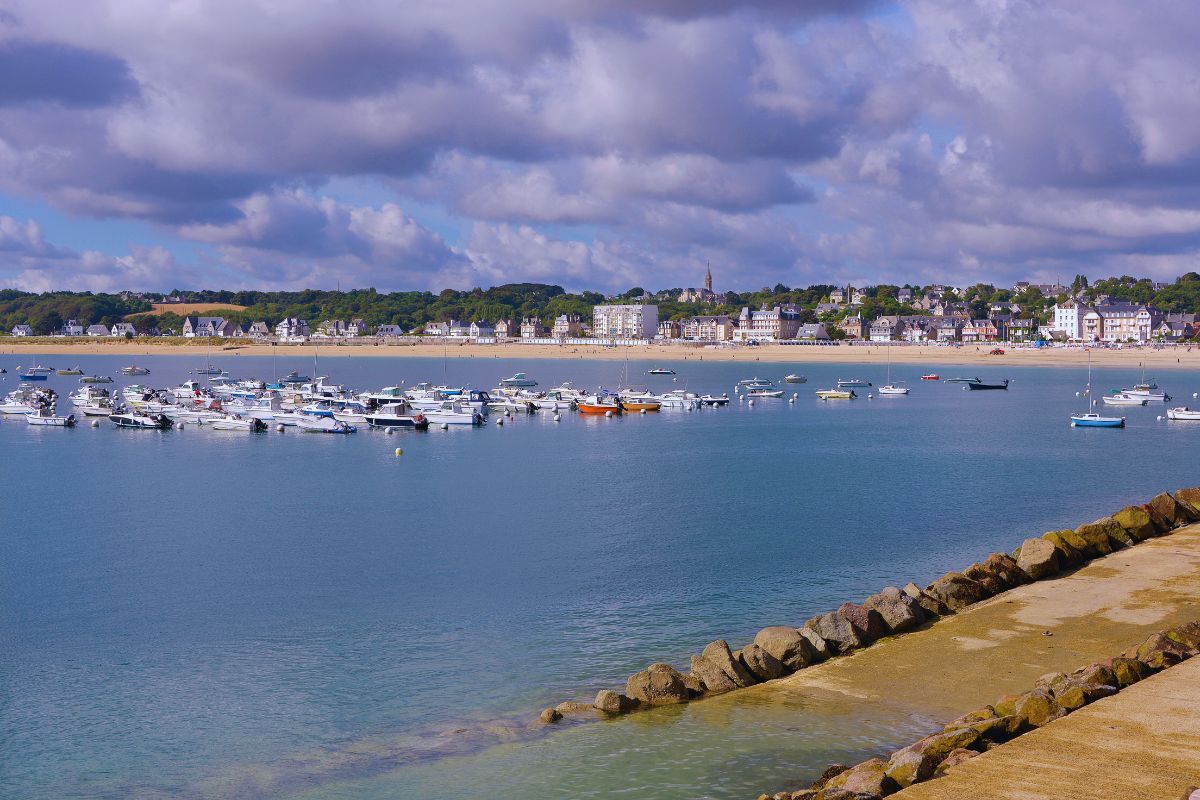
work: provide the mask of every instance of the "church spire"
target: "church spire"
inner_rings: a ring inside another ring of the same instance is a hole
[[[707,261],[706,264],[705,287],[708,291],[712,292],[712,277],[711,268]]]

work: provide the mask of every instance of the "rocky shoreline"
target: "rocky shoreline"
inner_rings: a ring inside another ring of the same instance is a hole
[[[992,704],[964,715],[945,725],[943,729],[883,758],[873,758],[851,767],[832,765],[806,789],[759,795],[758,800],[879,800],[917,783],[939,777],[952,767],[1077,710],[1094,701],[1110,696],[1154,674],[1200,654],[1200,622],[1193,622],[1156,633],[1118,656],[1083,666],[1069,674],[1059,672],[1043,675],[1028,692],[1004,696]]]
[[[685,703],[782,678],[815,664],[861,649],[880,639],[911,631],[1013,588],[1050,577],[1200,519],[1200,487],[1159,494],[1145,504],[1129,507],[1073,530],[1054,531],[1026,540],[1010,554],[995,553],[959,572],[950,572],[923,588],[911,582],[902,588],[888,587],[859,604],[845,603],[834,611],[816,615],[799,626],[772,626],[759,631],[752,642],[735,650],[724,640],[715,640],[693,657],[685,673],[666,663],[655,663],[629,677],[623,691],[601,690],[592,702],[568,701],[542,711],[539,720],[552,724],[570,715],[614,716],[662,705]]]

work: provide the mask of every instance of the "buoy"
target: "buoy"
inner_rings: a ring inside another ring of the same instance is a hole
[[[558,422],[561,418],[559,414],[555,413],[553,417],[553,421]]]
[[[640,413],[644,415],[645,413],[646,415],[646,410],[647,409],[644,408],[640,409]]]
[[[744,402],[745,400],[745,398],[739,394],[739,402]]]
[[[677,382],[677,377],[673,377],[672,380],[673,382]]]
[[[91,427],[94,428],[98,428],[99,426],[99,421],[94,419],[91,423]]]
[[[1076,397],[1080,397],[1081,395],[1081,393],[1077,391],[1075,394]]]
[[[751,407],[753,407],[755,401],[752,399],[751,398],[748,402],[748,406]]]
[[[798,392],[794,392],[793,395],[793,399],[797,399],[798,397]]]
[[[795,404],[796,400],[795,396],[791,398],[789,398],[789,404]]]
[[[1193,398],[1195,399],[1199,397],[1200,397],[1200,395],[1198,395],[1198,393],[1193,392]]]
[[[873,393],[868,393],[868,399],[873,399]]]
[[[185,423],[183,422],[179,422],[176,426],[177,429],[181,431],[185,429]]]
[[[398,457],[399,456],[401,456],[403,452],[402,448],[396,448],[394,451],[394,455]]]
[[[443,422],[441,425],[441,429],[444,430],[448,430],[448,423]]]
[[[276,430],[277,432],[282,433],[285,431],[285,427],[286,426],[281,423],[276,425]]]
[[[605,413],[605,417],[607,418],[611,418],[612,416],[612,411],[606,411]]]
[[[1160,415],[1156,417],[1158,421],[1162,421],[1164,419],[1162,415]]]
[[[387,435],[393,435],[394,431],[393,427],[389,426],[385,429]]]
[[[502,416],[498,418],[497,417],[496,424],[501,427],[504,423],[504,417]]]

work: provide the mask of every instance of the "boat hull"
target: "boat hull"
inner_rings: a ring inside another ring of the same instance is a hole
[[[366,419],[369,426],[375,428],[404,428],[418,430],[427,430],[429,425],[429,419],[423,415],[367,415]]]
[[[836,399],[843,400],[855,399],[858,396],[853,391],[831,390],[824,390],[815,393],[818,398],[824,400],[832,400]]]
[[[620,406],[616,405],[580,403],[576,405],[578,410],[581,414],[602,415],[606,413],[621,414]]]
[[[660,411],[662,403],[655,401],[642,401],[621,401],[621,407],[622,411],[635,413],[643,411],[651,412],[652,411]]]
[[[73,427],[76,423],[74,415],[60,416],[40,416],[36,414],[30,414],[26,416],[27,424],[36,425],[58,427]]]
[[[966,382],[967,389],[974,391],[1001,390],[1007,390],[1009,382],[1006,380],[998,384],[993,384],[978,382]]]
[[[28,382],[41,381],[47,381],[47,376],[43,374],[24,374],[20,376],[20,380]]]
[[[1181,408],[1169,409],[1167,412],[1167,417],[1169,420],[1182,421],[1200,421],[1200,410],[1192,410],[1186,407]]]

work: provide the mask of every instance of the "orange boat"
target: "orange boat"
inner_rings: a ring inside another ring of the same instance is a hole
[[[935,381],[940,380],[940,376],[935,373],[932,373],[921,376],[921,380],[926,380]]]
[[[577,402],[577,408],[580,413],[587,414],[602,414],[611,413],[615,415],[621,413],[621,405],[615,397],[609,396],[600,397],[595,394]]]
[[[620,406],[623,412],[637,413],[643,411],[659,411],[661,407],[661,402],[652,398],[644,397],[637,397],[633,398],[620,400]]]

